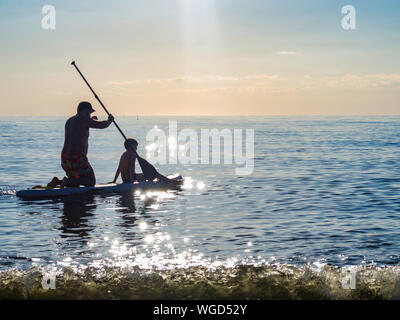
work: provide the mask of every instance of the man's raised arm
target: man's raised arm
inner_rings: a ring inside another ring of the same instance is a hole
[[[89,127],[92,128],[103,129],[109,127],[112,122],[113,122],[114,118],[110,113],[108,120],[104,121],[98,121],[92,118],[89,121]]]

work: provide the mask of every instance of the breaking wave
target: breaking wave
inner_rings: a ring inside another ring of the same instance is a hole
[[[136,267],[126,268],[111,267],[99,269],[91,268],[77,271],[68,266],[58,270],[52,275],[37,266],[24,271],[12,269],[0,272],[0,299],[400,299],[400,266],[383,267],[365,266],[352,269],[354,277],[354,288],[350,288],[346,277],[349,273],[347,269],[326,265],[314,269],[309,265],[298,267],[287,265],[265,265],[261,266],[241,265],[233,268],[220,267],[213,269],[202,266],[164,270],[147,270]],[[54,280],[54,289],[48,288],[44,290],[42,281],[49,285],[48,279],[52,276]]]

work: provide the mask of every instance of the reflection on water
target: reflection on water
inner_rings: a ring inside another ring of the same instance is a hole
[[[133,193],[129,192],[131,193],[126,193],[122,194],[116,202],[118,208],[116,211],[121,213],[121,223],[118,225],[121,229],[121,233],[123,236],[125,241],[128,241],[134,239],[136,235],[136,233],[133,228],[137,220],[135,201],[135,197]]]
[[[19,200],[19,205],[22,210],[22,214],[29,214],[37,232],[41,230],[42,239],[32,239],[30,247],[35,247],[34,241],[38,242],[45,252],[41,258],[37,254],[33,259],[16,256],[8,254],[7,261],[0,261],[3,266],[14,264],[19,260],[21,265],[27,259],[35,265],[71,267],[79,269],[83,266],[106,266],[143,264],[148,265],[147,258],[159,251],[160,241],[168,240],[169,236],[159,231],[162,224],[158,215],[163,213],[162,207],[176,198],[180,191],[157,192],[136,190],[135,192],[128,192],[120,194],[75,196],[56,199],[35,201]],[[54,230],[59,230],[58,236],[54,237]],[[46,238],[45,234],[53,234]],[[61,213],[56,217],[57,212]],[[170,248],[170,244],[165,244]],[[47,240],[47,244],[43,243]]]
[[[91,221],[90,221],[93,216],[96,209],[95,199],[93,195],[89,195],[87,196],[66,198],[61,200],[63,207],[61,219],[61,225],[60,229],[62,232],[60,236],[64,238],[71,238],[75,240],[77,238],[83,243],[87,237],[88,238],[90,232],[94,230],[95,227]]]
[[[124,193],[124,194],[120,196],[116,203],[118,205],[119,209],[116,210],[127,215],[123,215],[123,217],[129,217],[129,214],[132,214],[136,212],[135,202],[134,195],[133,193]]]

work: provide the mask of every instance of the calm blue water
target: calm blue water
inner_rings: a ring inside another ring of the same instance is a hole
[[[178,130],[191,127],[200,133],[200,129],[255,129],[255,166],[253,174],[246,176],[235,176],[235,165],[157,165],[159,171],[166,174],[178,172],[193,181],[193,187],[178,191],[143,195],[130,194],[33,201],[24,201],[16,198],[15,191],[46,183],[54,176],[62,177],[59,157],[63,142],[65,118],[0,118],[0,270],[20,282],[22,275],[37,268],[79,274],[88,270],[96,276],[105,275],[113,279],[126,275],[127,270],[157,270],[170,280],[171,271],[185,279],[194,272],[200,279],[199,270],[214,270],[213,276],[220,274],[217,283],[222,283],[224,270],[234,278],[244,265],[249,274],[260,268],[269,274],[272,268],[294,268],[288,273],[305,275],[305,267],[315,271],[320,278],[327,269],[336,274],[335,267],[353,266],[372,268],[391,266],[390,273],[398,274],[400,235],[400,117],[203,117],[179,118],[157,117],[116,119],[125,133],[139,140],[139,153],[145,155],[146,133],[155,126],[168,132],[168,120],[178,120]],[[98,182],[112,181],[122,151],[122,139],[114,126],[104,130],[91,130],[88,158],[96,172]],[[165,292],[157,294],[153,292],[149,296],[116,294],[116,297],[170,297]],[[199,288],[191,287],[192,297],[214,297],[198,293]],[[400,281],[385,274],[392,286]],[[186,291],[176,298],[191,298]],[[143,279],[146,287],[159,287]],[[239,297],[254,297],[243,292]],[[254,284],[251,276],[245,282]]]

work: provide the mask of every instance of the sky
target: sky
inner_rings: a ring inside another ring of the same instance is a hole
[[[74,114],[79,101],[90,101],[102,116],[101,108],[70,62],[74,60],[110,112],[117,116],[137,115],[351,115],[400,114],[400,1],[396,0],[196,0],[122,0],[111,1],[97,0],[75,1],[0,0],[0,116],[40,115],[61,116]],[[351,4],[356,10],[356,30],[342,29],[342,8]],[[50,4],[56,9],[55,30],[42,28],[42,7]]]

